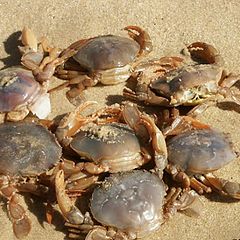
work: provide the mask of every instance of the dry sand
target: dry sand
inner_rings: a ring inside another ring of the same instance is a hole
[[[121,29],[128,25],[138,25],[146,29],[152,37],[154,48],[151,57],[179,54],[184,45],[196,41],[204,41],[212,44],[219,49],[225,61],[226,68],[236,73],[240,73],[240,66],[239,62],[240,56],[240,2],[236,0],[214,0],[210,1],[204,0],[189,1],[185,0],[151,0],[147,1],[139,0],[118,1],[110,0],[73,0],[69,1],[59,0],[44,0],[40,1],[18,0],[0,0],[0,59],[0,68],[20,63],[17,49],[18,39],[20,35],[20,30],[25,26],[31,27],[38,37],[47,36],[51,43],[62,48],[79,39],[109,33],[113,34],[126,35]],[[223,198],[208,198],[202,197],[205,207],[201,217],[197,218],[191,218],[179,213],[167,223],[162,226],[160,230],[144,239],[162,239],[166,240],[197,239],[226,240],[240,239],[240,202],[223,202]],[[236,150],[240,150],[240,138],[238,129],[240,121],[240,107],[230,103],[226,103],[219,106],[222,108],[212,107],[199,117],[203,121],[231,134]],[[51,227],[44,222],[44,207],[38,202],[27,201],[27,205],[32,222],[32,231],[27,239],[34,239],[43,240],[48,239],[57,240],[66,239],[62,231],[62,218],[58,216]],[[88,99],[98,101],[101,106],[114,99],[119,99],[122,89],[123,85],[105,87],[99,86],[89,89],[86,93]],[[64,113],[74,108],[66,100],[63,91],[52,95],[53,112],[50,117]],[[12,233],[11,224],[7,216],[6,206],[0,208],[0,239],[10,240],[15,239]],[[236,160],[217,173],[226,178],[240,182],[240,158]],[[117,97],[106,97],[116,95]]]

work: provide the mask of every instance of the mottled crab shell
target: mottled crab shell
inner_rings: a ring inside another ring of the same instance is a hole
[[[13,176],[19,175],[26,176],[35,176],[40,174],[44,172],[50,168],[60,160],[61,155],[62,151],[60,146],[56,140],[53,134],[48,131],[45,127],[32,123],[28,123],[20,122],[14,123],[10,122],[8,123],[0,124],[0,174],[8,175]]]
[[[176,136],[169,140],[167,144],[168,150],[169,162],[180,168],[182,170],[190,174],[194,174],[199,173],[201,174],[211,172],[215,170],[219,169],[230,162],[237,157],[233,150],[231,141],[225,134],[215,130],[211,129],[202,129],[200,130],[194,130],[183,133]]]
[[[186,66],[177,70],[173,70],[161,77],[153,81],[150,85],[151,90],[158,95],[169,99],[169,104],[177,106],[181,104],[190,105],[194,105],[198,104],[202,100],[216,93],[218,89],[218,81],[220,81],[222,73],[222,69],[218,66],[210,65],[205,65],[201,64],[201,65]]]
[[[8,68],[4,70],[0,71],[0,112],[9,112],[14,110],[18,107],[23,105],[27,105],[27,103],[32,102],[34,98],[39,95],[41,89],[40,85],[34,78],[31,71],[23,69],[22,67],[11,67],[13,68]]]
[[[125,171],[133,169],[140,165],[142,161],[141,150],[139,141],[135,134],[133,130],[125,124],[117,123],[109,123],[101,125],[98,125],[90,123],[80,129],[80,130],[74,137],[71,143],[70,142],[70,147],[80,155],[80,156],[93,161],[104,166],[108,166],[110,172],[116,172],[124,170]],[[135,163],[139,161],[139,165]]]
[[[79,51],[73,57],[81,66],[87,69],[92,71],[99,70],[104,70],[122,67],[134,61],[140,49],[140,47],[138,43],[131,39],[123,37],[111,35],[105,35],[90,39],[85,45],[81,47]]]
[[[111,226],[128,233],[134,233],[138,237],[143,237],[155,230],[157,230],[163,222],[163,204],[166,191],[163,181],[157,177],[157,176],[146,171],[134,170],[129,172],[113,174],[106,178],[102,185],[96,188],[95,189],[92,195],[90,206],[93,216],[97,221],[106,226]]]

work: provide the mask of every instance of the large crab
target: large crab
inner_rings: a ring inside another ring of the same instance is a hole
[[[116,239],[123,240],[141,238],[148,235],[152,232],[158,230],[163,223],[177,210],[182,211],[189,209],[196,214],[201,213],[202,204],[197,195],[194,191],[174,191],[174,194],[166,194],[167,188],[163,181],[153,173],[142,170],[133,170],[131,171],[123,172],[112,174],[103,181],[100,186],[96,187],[93,192],[90,202],[90,208],[91,216],[87,211],[83,224],[72,224],[70,221],[66,222],[66,226],[69,227],[69,237],[75,239],[83,233],[87,234],[85,240],[95,240],[93,239],[110,240]],[[63,171],[59,171],[55,179],[57,196],[60,196],[59,200],[61,201],[63,195],[67,196],[65,192],[64,174]],[[69,206],[73,207],[69,201]]]
[[[197,114],[197,109],[202,112],[207,106],[207,100],[211,99],[213,102],[217,99],[217,95],[226,97],[227,96],[231,96],[233,100],[238,102],[233,91],[230,87],[237,81],[239,80],[239,75],[235,76],[226,72],[223,68],[223,61],[219,53],[212,45],[202,42],[195,42],[187,47],[192,59],[198,61],[193,63],[184,63],[184,59],[176,57],[164,57],[159,60],[156,65],[152,64],[153,67],[142,70],[140,66],[138,67],[139,75],[137,78],[137,83],[136,88],[134,91],[129,88],[124,88],[124,96],[131,98],[131,99],[143,101],[143,103],[164,106],[169,106],[173,107],[181,105],[189,105],[194,106],[200,104],[201,107],[195,109]]]
[[[23,55],[21,61],[23,66],[17,66],[5,69],[0,71],[0,123],[5,120],[18,121],[23,119],[31,112],[40,118],[46,118],[51,110],[49,94],[47,93],[48,89],[48,81],[53,74],[50,70],[54,69],[55,64],[57,65],[58,60],[54,61],[60,52],[57,48],[50,48],[47,44],[46,39],[42,39],[40,44],[30,29],[24,28],[22,32],[22,42],[24,46],[19,47]]]
[[[240,199],[240,183],[233,182],[214,176],[213,172],[225,166],[236,158],[236,154],[234,150],[229,136],[217,130],[213,129],[209,126],[189,117],[178,117],[173,121],[172,125],[163,131],[165,136],[176,135],[167,140],[168,154],[168,165],[165,170],[170,173],[175,180],[182,183],[183,187],[188,188],[190,187],[194,189],[200,194],[211,192],[212,190],[222,195],[238,199]]]
[[[75,165],[73,161],[61,160],[62,149],[56,140],[55,136],[43,126],[35,123],[27,122],[9,122],[0,124],[0,195],[8,200],[8,213],[13,225],[13,231],[17,238],[22,238],[28,235],[31,228],[31,223],[24,209],[21,205],[19,201],[16,193],[29,192],[44,198],[49,201],[54,201],[55,199],[54,191],[55,187],[54,181],[55,173],[62,169],[64,170],[65,176],[68,180],[68,184],[66,187],[70,193],[73,188],[74,193],[83,191],[85,187],[87,187],[97,181],[97,178],[90,176],[90,178],[83,172],[79,165]],[[51,215],[49,215],[47,220],[51,222]]]
[[[58,67],[55,73],[57,77],[68,80],[68,82],[59,86],[63,87],[71,85],[76,86],[66,94],[71,102],[77,101],[77,96],[81,101],[81,97],[79,94],[87,87],[93,86],[100,82],[105,85],[117,84],[126,81],[130,76],[133,71],[134,67],[140,60],[144,56],[152,51],[152,44],[148,33],[139,27],[135,26],[128,26],[123,29],[129,32],[128,33],[131,39],[124,37],[112,35],[106,35],[94,37],[87,39],[83,39],[73,43],[61,53],[59,58],[64,62],[64,65]]]

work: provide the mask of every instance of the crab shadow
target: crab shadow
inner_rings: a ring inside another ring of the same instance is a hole
[[[3,62],[5,66],[4,68],[10,67],[15,65],[19,65],[21,62],[21,54],[17,46],[18,46],[22,45],[20,40],[19,40],[21,35],[21,31],[18,31],[13,33],[3,42],[4,48],[7,54],[9,54],[10,55],[5,58],[1,58],[0,61],[2,61]]]
[[[117,95],[108,95],[106,98],[106,103],[107,105],[111,105],[116,103],[121,104],[127,100],[124,96],[116,94]]]
[[[3,212],[7,214],[8,214],[7,203],[7,199],[1,196],[0,197],[0,206]]]
[[[227,101],[225,102],[221,102],[217,103],[217,107],[225,111],[233,111],[237,113],[240,113],[240,105],[234,102]]]
[[[39,199],[39,197],[31,195],[29,198],[29,195],[27,195],[23,197],[25,201],[29,211],[35,216],[36,216],[37,220],[42,227],[44,228],[44,222],[47,222],[46,217],[46,203],[41,199]],[[65,234],[67,233],[64,224],[65,221],[62,216],[57,210],[53,209],[53,217],[51,225],[54,226],[54,230],[62,232]]]
[[[225,203],[234,203],[239,202],[239,199],[235,199],[230,197],[217,194],[216,192],[211,192],[213,193],[205,194],[204,197],[206,198],[210,201],[212,202]]]

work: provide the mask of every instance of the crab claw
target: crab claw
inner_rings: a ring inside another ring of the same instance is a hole
[[[56,194],[58,204],[61,211],[65,220],[73,224],[82,224],[84,221],[84,216],[79,209],[75,206],[73,204],[71,200],[68,196],[65,191],[65,187],[64,174],[63,170],[61,170],[57,172],[55,180]]]
[[[159,130],[154,121],[149,115],[141,113],[134,104],[129,102],[125,104],[123,111],[123,116],[125,120],[131,128],[133,128],[137,135],[146,135],[142,137],[145,137],[145,139],[147,134],[150,139],[151,139],[152,146],[154,153],[154,157],[156,166],[156,170],[161,178],[162,176],[163,171],[167,165],[167,149],[165,139],[161,131]]]
[[[231,182],[227,180],[220,178],[215,177],[213,174],[209,173],[204,175],[207,180],[214,189],[221,194],[227,196],[229,196],[235,199],[240,199],[240,184],[235,182]]]
[[[217,64],[222,65],[223,63],[223,61],[219,53],[216,48],[209,44],[202,42],[195,42],[191,44],[187,47],[187,48],[193,60],[197,60],[195,61],[200,62],[207,64]]]
[[[39,51],[38,50],[38,43],[37,39],[35,35],[32,31],[32,30],[26,27],[24,27],[22,31],[21,40],[21,41],[24,46],[29,48],[29,50],[31,50],[35,52]]]
[[[22,54],[21,62],[23,66],[24,66],[27,68],[32,70],[37,68],[38,64],[39,66],[42,60],[43,60],[44,54],[42,50],[39,50],[38,43],[38,41],[32,30],[26,27],[24,27],[22,31],[21,40],[23,46],[18,46],[19,49]]]
[[[153,48],[151,39],[148,33],[139,27],[137,26],[128,26],[123,29],[127,31],[128,31],[129,36],[135,40],[140,46],[139,56],[140,55],[144,55],[149,54],[152,50]],[[135,33],[136,32],[138,33]]]
[[[80,105],[72,112],[67,115],[61,120],[57,129],[55,133],[57,138],[59,142],[61,142],[65,139],[69,138],[75,134],[80,127],[86,123],[91,121],[92,118],[90,117],[85,117],[82,115],[81,114],[84,110],[91,106],[95,104],[97,104],[97,102],[93,101],[88,101]]]

